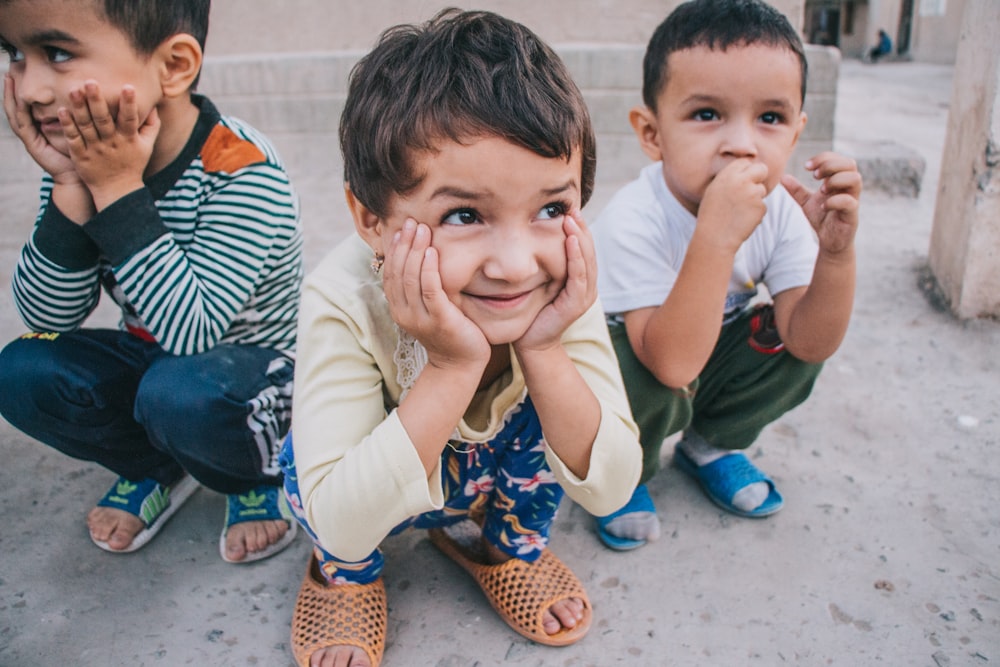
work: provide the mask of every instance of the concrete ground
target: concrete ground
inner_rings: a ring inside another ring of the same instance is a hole
[[[867,66],[848,60],[842,64],[837,115],[837,139],[855,145],[890,139],[919,152],[928,161],[922,194],[914,200],[868,191],[862,197],[857,304],[850,331],[840,351],[828,363],[811,400],[766,430],[752,451],[757,463],[775,478],[786,498],[786,508],[770,520],[741,520],[716,509],[680,472],[669,466],[650,485],[663,518],[664,538],[632,553],[613,553],[599,545],[589,516],[567,502],[556,524],[552,547],[584,580],[594,605],[596,621],[587,639],[572,647],[556,649],[534,645],[507,629],[464,573],[437,553],[421,532],[411,532],[385,542],[390,604],[385,666],[694,665],[985,665],[1000,662],[1000,445],[1000,324],[992,321],[958,322],[925,298],[922,287],[951,88],[951,67],[912,63]],[[270,561],[241,567],[223,563],[216,550],[223,513],[222,497],[203,488],[145,549],[130,556],[109,555],[92,546],[84,525],[85,514],[114,478],[109,472],[55,453],[3,423],[0,429],[0,666],[51,665],[149,665],[290,666],[289,619],[310,546],[304,538]],[[29,188],[0,188],[0,338],[8,340],[22,331],[9,297],[9,276],[33,217],[35,193]],[[339,185],[305,181],[298,184],[306,212],[310,266],[347,227],[322,218]],[[617,184],[603,183],[589,212],[590,219]]]

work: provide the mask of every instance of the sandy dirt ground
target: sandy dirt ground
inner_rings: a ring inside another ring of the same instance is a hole
[[[862,200],[857,303],[851,327],[841,350],[829,361],[809,402],[765,430],[752,452],[758,465],[773,476],[787,499],[784,511],[769,520],[741,520],[719,510],[684,476],[669,465],[650,485],[663,519],[664,538],[632,553],[613,553],[598,544],[591,519],[577,505],[563,505],[551,546],[579,575],[589,590],[597,617],[588,638],[574,646],[556,650],[531,644],[505,627],[464,573],[437,553],[420,531],[387,539],[388,642],[384,665],[392,667],[675,665],[986,665],[1000,662],[1000,391],[1000,324],[993,321],[960,322],[935,307],[921,292],[951,89],[951,67],[911,63],[870,66],[844,61],[838,95],[837,140],[865,143],[890,139],[919,152],[928,163],[921,196],[912,200],[866,191]],[[224,511],[222,497],[203,488],[145,549],[128,556],[109,555],[90,544],[83,517],[114,477],[92,464],[69,460],[0,422],[0,665],[214,666],[290,665],[289,620],[310,545],[304,537],[270,561],[246,566],[225,564],[216,549]],[[8,341],[22,330],[9,296],[10,274],[33,219],[35,192],[7,186],[0,191],[0,336]],[[311,265],[348,227],[317,218],[316,211],[341,211],[337,184],[300,182]],[[618,184],[602,183],[589,213],[590,219]]]

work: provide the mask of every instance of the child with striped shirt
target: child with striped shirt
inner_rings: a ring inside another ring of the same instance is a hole
[[[276,450],[289,426],[296,324],[302,269],[297,200],[281,162],[267,140],[243,122],[221,115],[207,98],[192,93],[200,75],[210,0],[97,0],[72,4],[53,0],[0,0],[0,44],[11,60],[4,82],[3,108],[12,129],[44,172],[38,217],[12,277],[15,304],[30,332],[7,345],[0,354],[0,414],[26,434],[75,458],[96,462],[120,476],[86,519],[93,542],[116,554],[140,549],[200,484],[227,495],[226,517],[219,548],[225,561],[248,562],[272,555],[292,541],[296,526],[284,505]],[[96,306],[103,290],[122,310],[118,330],[81,328]]]

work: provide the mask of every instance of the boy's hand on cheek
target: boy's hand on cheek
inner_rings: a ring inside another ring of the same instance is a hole
[[[821,251],[831,254],[837,254],[850,248],[853,244],[858,222],[858,211],[862,180],[853,159],[831,152],[824,152],[806,162],[806,168],[811,170],[814,178],[822,182],[816,191],[811,191],[793,176],[785,174],[781,182],[801,207],[817,234]]]
[[[565,236],[564,246],[567,262],[567,277],[564,285],[553,301],[543,308],[523,336],[514,344],[516,351],[544,350],[560,344],[563,332],[592,306],[597,296],[597,269],[596,256],[592,237],[578,211],[574,210],[564,218],[563,229]]]
[[[123,196],[144,186],[143,175],[149,161],[161,126],[155,107],[144,121],[140,121],[135,89],[130,86],[122,87],[117,118],[113,116],[96,81],[87,81],[83,88],[70,92],[71,108],[60,109],[59,116],[70,150],[70,154],[77,171],[92,193],[97,210],[101,210]]]
[[[738,159],[731,162],[718,172],[707,188],[698,209],[697,224],[701,229],[709,228],[710,235],[719,243],[723,244],[734,253],[760,223],[766,212],[764,198],[767,193],[765,182],[768,172],[766,165],[745,159]]]
[[[383,269],[383,289],[389,305],[392,318],[400,327],[414,337],[427,351],[428,363],[441,368],[463,368],[472,363],[481,363],[484,368],[490,357],[491,348],[482,331],[451,302],[442,287],[436,248],[432,248],[430,227],[407,219],[402,230],[394,235],[386,251]]]
[[[28,153],[39,166],[52,177],[57,185],[78,185],[82,183],[69,156],[65,155],[52,146],[36,125],[29,106],[16,98],[14,79],[8,74],[4,75],[3,107],[9,124],[13,132],[23,143]]]

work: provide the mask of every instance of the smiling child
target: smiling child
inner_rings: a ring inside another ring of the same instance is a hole
[[[376,665],[381,659],[385,640],[386,605],[379,545],[387,535],[411,526],[430,529],[431,541],[473,575],[497,611],[516,631],[542,644],[565,645],[581,639],[591,625],[592,611],[581,582],[548,549],[550,527],[564,492],[592,512],[609,512],[629,499],[641,467],[638,441],[596,293],[596,263],[592,241],[579,212],[594,187],[594,137],[583,99],[557,56],[525,27],[491,13],[446,11],[424,25],[391,28],[354,70],[341,126],[347,198],[358,233],[335,249],[307,279],[302,304],[294,424],[282,457],[290,503],[317,544],[292,618],[292,645],[299,664]],[[461,525],[472,532],[471,542],[448,530]]]

